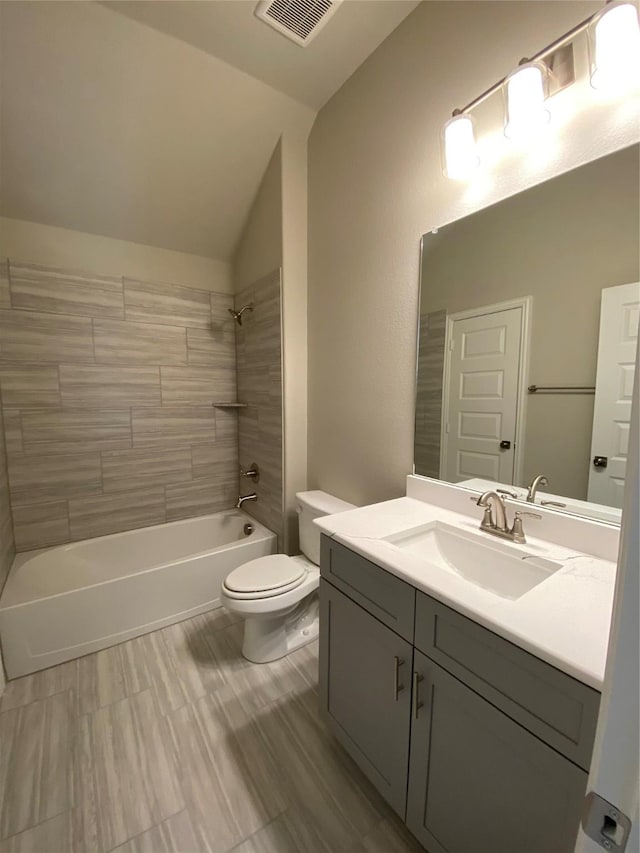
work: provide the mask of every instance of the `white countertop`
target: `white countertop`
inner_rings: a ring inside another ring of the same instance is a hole
[[[417,555],[402,550],[382,539],[411,528],[437,521],[460,527],[464,530],[478,532],[480,518],[440,507],[411,497],[405,497],[314,520],[323,532],[415,587],[591,687],[601,691],[603,684],[616,577],[616,562],[596,557],[532,536],[525,520],[526,546],[496,540],[516,550],[523,549],[562,564],[560,569],[518,599],[508,599],[468,581],[462,577],[430,564]]]

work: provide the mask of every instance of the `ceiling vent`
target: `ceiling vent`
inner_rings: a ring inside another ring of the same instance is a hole
[[[343,0],[261,0],[255,11],[256,16],[285,36],[299,45],[305,46],[311,42],[337,10]]]

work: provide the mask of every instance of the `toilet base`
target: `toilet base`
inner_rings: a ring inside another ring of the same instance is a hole
[[[242,652],[243,657],[254,663],[267,663],[281,658],[316,639],[319,631],[319,606],[316,591],[286,613],[271,617],[257,616],[250,616],[245,619]]]

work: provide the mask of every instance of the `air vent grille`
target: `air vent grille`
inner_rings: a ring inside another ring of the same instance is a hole
[[[256,10],[256,15],[262,20],[292,40],[301,45],[308,44],[336,11],[342,0],[262,0]]]

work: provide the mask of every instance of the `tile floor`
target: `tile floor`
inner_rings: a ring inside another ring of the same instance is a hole
[[[420,853],[421,848],[324,728],[317,713],[317,645],[310,645],[271,665],[251,665],[240,656],[241,625],[221,609],[86,657],[9,683],[0,701],[0,853],[230,853]]]

